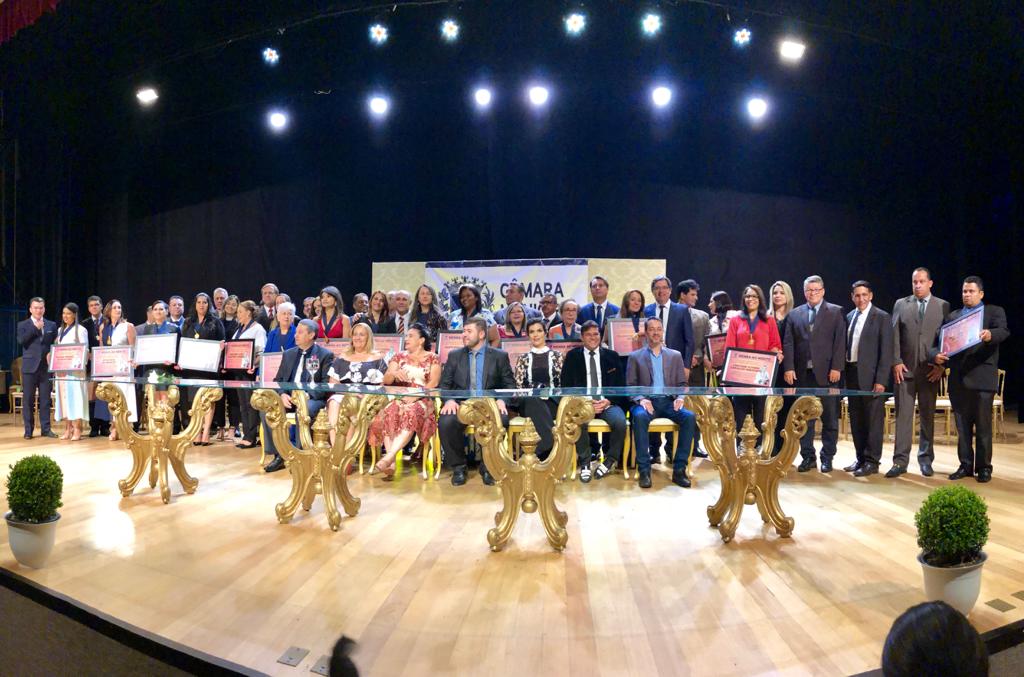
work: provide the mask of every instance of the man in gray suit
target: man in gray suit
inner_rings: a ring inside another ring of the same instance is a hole
[[[846,387],[855,390],[870,390],[876,393],[884,393],[890,379],[893,350],[892,324],[890,314],[872,305],[873,293],[869,282],[860,280],[852,284],[852,298],[855,308],[847,315]],[[884,421],[884,397],[877,396],[849,397],[849,412],[852,435],[856,452],[856,462],[843,469],[857,477],[869,476],[878,473],[881,456]]]
[[[710,321],[709,314],[697,308],[700,286],[694,279],[687,279],[677,284],[677,301],[689,307],[694,335],[694,350],[688,384],[695,387],[705,387],[705,370],[704,366],[705,348],[705,340],[710,331]],[[700,432],[699,428],[695,431],[694,448],[694,455],[703,458],[707,458],[707,453],[700,448]]]
[[[845,367],[846,337],[846,321],[841,307],[824,301],[825,288],[821,276],[814,275],[807,278],[803,285],[806,303],[796,308],[787,316],[788,326],[784,340],[784,380],[789,385],[804,388],[841,388],[842,371]],[[839,403],[838,397],[822,397],[822,430],[821,473],[831,472],[838,439],[838,425]],[[798,472],[806,472],[816,467],[815,449],[813,444],[816,422],[812,420],[801,442],[802,461],[798,468]]]
[[[678,441],[673,465],[672,482],[687,489],[691,484],[685,471],[692,447],[696,423],[695,415],[683,407],[683,396],[661,395],[640,395],[630,398],[633,402],[631,413],[640,488],[651,488],[651,458],[648,442],[648,430],[651,420],[657,417],[668,418],[679,426]],[[626,372],[626,386],[669,388],[686,386],[686,374],[681,353],[663,345],[664,329],[658,317],[647,317],[644,322],[647,346],[629,355]]]
[[[919,267],[912,272],[912,295],[897,300],[893,310],[894,347],[893,376],[895,395],[896,419],[893,464],[885,477],[895,478],[907,471],[912,439],[916,397],[920,420],[919,444],[917,457],[922,475],[932,477],[934,456],[934,418],[936,401],[943,369],[930,362],[929,351],[935,342],[944,319],[950,313],[950,303],[931,294],[933,283],[928,268]]]

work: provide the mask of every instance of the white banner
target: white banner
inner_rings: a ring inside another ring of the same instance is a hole
[[[484,308],[496,311],[505,306],[504,296],[508,285],[514,281],[523,284],[526,290],[524,304],[538,309],[542,296],[553,293],[559,301],[573,297],[582,307],[589,299],[588,261],[584,259],[532,259],[519,260],[425,262],[425,283],[437,290],[441,306],[447,311],[451,311],[460,286],[467,283],[475,285],[480,291]]]

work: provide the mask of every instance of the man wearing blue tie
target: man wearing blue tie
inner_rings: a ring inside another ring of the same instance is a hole
[[[599,275],[593,277],[590,282],[590,289],[593,301],[583,306],[580,310],[578,321],[580,325],[588,321],[594,321],[603,335],[605,323],[609,317],[617,318],[620,308],[608,301],[609,287],[608,281],[603,277]]]
[[[43,437],[58,437],[51,429],[50,419],[51,413],[51,378],[48,361],[48,355],[51,347],[57,340],[57,323],[44,319],[45,303],[41,297],[32,298],[29,307],[30,318],[19,322],[16,330],[18,342],[22,349],[22,374],[23,396],[22,408],[25,440],[33,437],[37,390],[38,394],[40,424]]]

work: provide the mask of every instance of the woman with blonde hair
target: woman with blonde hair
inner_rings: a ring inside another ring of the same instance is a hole
[[[369,325],[360,322],[352,326],[351,342],[342,355],[335,359],[328,373],[329,384],[374,385],[382,385],[388,366],[382,355],[374,350],[373,332]],[[344,394],[334,394],[328,400],[328,418],[331,426],[330,433],[331,444],[334,444],[336,424]]]
[[[790,285],[782,280],[778,280],[770,286],[769,315],[775,320],[781,344],[784,344],[785,335],[788,327],[788,315],[794,307],[794,296]],[[778,454],[783,442],[781,433],[793,401],[793,397],[783,397],[783,405],[778,414],[778,422],[775,432],[775,444],[772,454]],[[779,368],[774,387],[779,388],[788,387],[783,378],[783,370]]]

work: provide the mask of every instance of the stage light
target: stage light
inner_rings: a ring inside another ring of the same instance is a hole
[[[736,46],[745,47],[751,41],[752,35],[751,31],[746,28],[741,28],[734,33],[733,41]]]
[[[660,15],[651,11],[644,16],[641,22],[642,31],[647,36],[652,37],[659,33],[662,27],[662,20]]]
[[[658,86],[651,90],[651,98],[654,105],[659,108],[662,108],[668,105],[671,101],[673,94],[671,89],[665,86]]]
[[[155,89],[148,87],[137,90],[136,96],[139,102],[144,106],[151,106],[159,97]]]
[[[583,32],[586,26],[586,15],[581,12],[577,11],[569,14],[565,17],[564,21],[566,32],[572,36],[577,36]]]
[[[493,93],[489,88],[483,87],[478,87],[474,93],[474,101],[479,109],[485,109],[489,108],[493,98]]]
[[[796,40],[786,39],[781,42],[779,46],[779,52],[780,56],[784,61],[795,62],[799,61],[803,56],[806,48],[805,44]]]
[[[455,20],[450,18],[444,20],[441,25],[441,34],[443,39],[448,42],[454,42],[458,38],[460,31],[460,24]]]
[[[277,64],[279,60],[279,54],[276,49],[270,47],[266,47],[262,53],[262,58],[266,64],[272,66]]]
[[[279,110],[275,110],[268,113],[267,120],[268,124],[273,131],[277,132],[281,132],[287,127],[289,119],[287,114]]]
[[[753,97],[747,100],[747,111],[750,117],[755,121],[763,118],[766,114],[768,110],[768,105],[764,98],[757,97]]]
[[[389,34],[387,27],[380,23],[374,23],[369,29],[369,35],[372,42],[378,45],[383,45],[388,40]]]
[[[369,109],[373,115],[379,118],[385,116],[389,110],[390,104],[389,99],[382,95],[372,95],[368,102]]]
[[[550,92],[548,88],[540,85],[534,85],[529,88],[528,95],[530,102],[533,106],[538,108],[543,106],[549,101]]]

